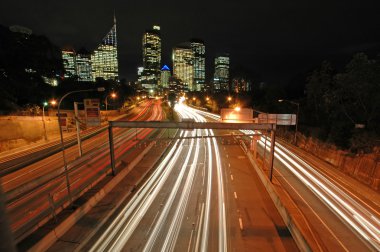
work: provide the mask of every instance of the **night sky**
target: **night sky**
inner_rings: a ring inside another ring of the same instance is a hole
[[[67,0],[63,1],[37,0],[22,1],[14,0],[0,0],[0,24],[8,26],[16,24],[31,28],[35,34],[45,35],[58,46],[70,45],[77,49],[83,46],[92,51],[111,28],[113,21],[113,12],[116,11],[118,26],[119,60],[119,69],[121,77],[125,77],[129,80],[135,77],[137,68],[142,63],[141,48],[142,33],[156,24],[161,26],[163,52],[163,63],[171,65],[171,48],[177,44],[193,37],[204,39],[206,43],[207,61],[207,77],[212,75],[212,59],[217,52],[229,52],[231,57],[231,68],[242,67],[262,80],[271,83],[284,84],[298,74],[313,69],[325,59],[345,62],[354,53],[360,51],[368,52],[372,57],[380,52],[380,1],[376,0],[345,1],[333,0],[293,0],[289,1],[279,0],[252,1],[231,0],[210,1],[206,0],[182,1],[169,0],[163,1],[151,1],[147,0],[133,1]]]

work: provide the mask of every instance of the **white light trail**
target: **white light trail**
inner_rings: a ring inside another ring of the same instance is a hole
[[[103,251],[108,250],[107,248],[114,239],[118,232],[120,232],[124,226],[124,230],[129,226],[125,224],[126,220],[131,217],[132,213],[141,209],[142,205],[150,199],[148,203],[150,203],[153,199],[150,195],[159,191],[154,189],[158,186],[162,186],[166,180],[169,175],[172,168],[182,150],[182,142],[185,140],[177,140],[167,155],[160,164],[149,179],[148,179],[133,197],[129,203],[127,204],[102,235],[95,243],[92,247],[90,251]],[[131,233],[129,233],[123,240],[123,244],[128,239]],[[134,231],[132,228],[128,231]],[[121,238],[121,235],[118,235],[119,239]],[[114,242],[117,243],[118,239]]]
[[[276,141],[275,157],[282,163],[308,187],[338,216],[360,235],[364,239],[368,241],[374,248],[380,251],[380,221],[377,215],[351,197],[331,181],[289,150],[277,142]],[[198,113],[215,120],[220,120],[220,116],[200,110],[197,110]],[[245,134],[253,134],[258,132],[247,130],[240,130]],[[259,142],[261,146],[264,146],[264,136],[262,136]],[[269,151],[270,145],[270,138],[267,138],[267,148]]]

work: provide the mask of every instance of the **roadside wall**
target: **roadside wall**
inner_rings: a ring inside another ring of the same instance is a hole
[[[0,116],[0,152],[7,151],[41,141],[45,141],[44,134],[44,130],[42,116]],[[46,112],[45,120],[46,132],[48,140],[59,137],[59,133],[58,120],[56,116],[57,110],[50,110]],[[71,110],[61,110],[60,113],[66,113],[68,118],[69,131],[76,131],[75,127],[74,112]],[[107,110],[107,117],[110,118],[120,115],[119,110]],[[101,111],[101,121],[105,123],[106,115],[105,111]],[[79,117],[84,119],[84,110],[79,110]]]
[[[0,152],[9,150],[33,143],[44,139],[44,131],[42,117],[40,116],[0,116]],[[46,130],[48,138],[59,133],[58,128],[58,122],[56,117],[52,117],[48,116],[50,117],[45,117],[45,122]]]
[[[332,165],[336,168],[370,187],[375,190],[380,191],[380,155],[379,151],[369,154],[353,154],[346,151],[339,150],[334,146],[327,144],[315,139],[298,134],[297,137],[297,146],[303,149],[321,159],[324,160]],[[295,135],[279,131],[280,136],[290,141]]]

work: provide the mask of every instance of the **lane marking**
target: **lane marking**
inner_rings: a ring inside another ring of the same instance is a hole
[[[229,176],[231,176],[231,180],[234,180],[234,178],[232,174]]]
[[[193,227],[191,231],[190,239],[189,240],[188,247],[187,251],[189,252],[191,248],[192,243],[192,239],[194,231],[194,224]]]
[[[156,220],[157,217],[160,212],[161,211],[158,211],[155,216],[146,234],[147,237],[149,233]]]
[[[237,199],[237,193],[235,191],[234,194],[235,199]]]
[[[242,223],[242,218],[239,217],[239,222],[240,230],[243,231],[244,230],[243,221]]]

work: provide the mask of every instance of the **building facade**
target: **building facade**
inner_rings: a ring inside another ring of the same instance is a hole
[[[77,75],[76,68],[76,54],[74,50],[72,49],[63,49],[62,52],[62,56],[63,64],[65,72],[64,74],[64,78],[69,78],[74,77]]]
[[[112,80],[119,81],[118,66],[117,38],[116,19],[114,19],[114,24],[110,31],[103,39],[101,43],[97,48],[91,55],[92,71],[92,77],[94,82],[98,78],[102,78],[106,80]]]
[[[171,76],[171,72],[168,66],[166,65],[164,65],[161,70],[160,86],[164,89],[170,88],[169,87],[169,80]]]
[[[156,89],[158,85],[160,77],[161,55],[161,45],[160,26],[153,26],[153,30],[147,30],[144,34],[142,39],[143,59],[143,71],[141,75],[141,84],[143,88],[148,89]]]
[[[194,78],[195,91],[204,91],[205,89],[205,62],[206,64],[205,57],[205,44],[203,40],[196,39],[192,39],[190,42],[191,48],[193,52],[194,58],[193,60]]]
[[[221,54],[216,57],[214,62],[215,64],[215,68],[213,82],[214,92],[227,91],[229,91],[229,69],[230,59],[228,54],[224,53],[225,54]]]
[[[184,44],[173,48],[172,56],[173,62],[173,75],[181,81],[183,86],[185,90],[190,91],[196,91],[196,88],[194,84],[194,70],[193,63],[194,55],[193,51],[190,46],[191,45],[186,45]]]
[[[89,82],[93,80],[92,73],[91,60],[91,56],[89,52],[82,50],[83,51],[79,51],[76,56],[76,72],[78,77],[78,81],[84,81]]]

